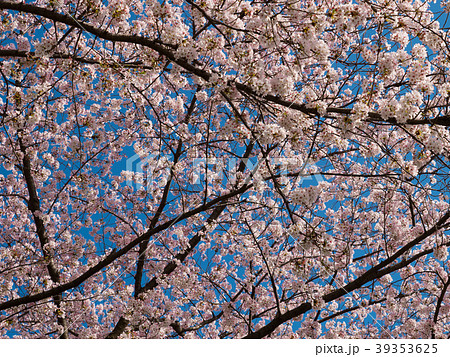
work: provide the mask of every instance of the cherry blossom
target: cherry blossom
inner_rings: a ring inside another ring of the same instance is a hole
[[[450,217],[449,168],[450,137],[449,94],[448,1],[437,4],[416,0],[324,1],[283,0],[275,2],[191,0],[145,1],[56,0],[0,1],[0,329],[2,337],[47,338],[448,338],[450,321],[448,239]]]

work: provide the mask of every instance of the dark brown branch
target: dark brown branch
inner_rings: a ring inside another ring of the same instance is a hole
[[[54,59],[69,59],[81,63],[88,64],[105,65],[105,62],[104,62],[90,58],[76,56],[71,54],[57,52],[50,55],[49,54],[49,58]],[[0,58],[6,58],[11,57],[26,58],[31,60],[35,58],[35,52],[31,52],[16,50],[6,49],[0,49]],[[124,68],[132,68],[147,69],[151,70],[155,67],[144,65],[142,61],[126,62],[121,61],[119,62],[113,61],[110,66],[118,66]]]
[[[142,287],[142,281],[143,271],[145,260],[145,254],[147,250],[149,242],[149,238],[140,243],[139,252],[135,277],[135,297],[137,297],[141,291]],[[149,229],[153,229],[156,225],[166,205],[168,196],[170,191],[170,187],[173,179],[173,169],[172,167],[169,178],[165,186],[161,200],[157,210],[150,223]],[[174,156],[174,166],[177,162],[181,154],[182,146],[182,141],[180,138],[176,152]]]
[[[423,233],[400,249],[394,254],[370,269],[353,281],[341,288],[335,290],[323,296],[323,300],[327,303],[345,295],[361,287],[366,283],[390,273],[390,270],[386,269],[382,270],[381,269],[392,263],[413,247],[441,229],[450,217],[450,211],[447,211],[433,227]],[[311,302],[307,302],[281,315],[276,317],[269,323],[255,332],[248,334],[245,338],[262,338],[267,336],[275,330],[279,326],[284,323],[309,311],[312,307]]]
[[[211,78],[211,73],[196,66],[181,58],[177,58],[169,46],[163,45],[158,41],[139,36],[115,34],[96,27],[80,20],[75,19],[69,15],[62,14],[42,7],[24,3],[13,3],[3,0],[0,4],[0,9],[5,9],[24,12],[36,15],[74,27],[85,31],[107,41],[128,43],[139,45],[150,48],[191,73],[207,81]],[[304,104],[300,104],[285,100],[277,96],[271,95],[259,96],[257,92],[250,87],[241,83],[230,82],[229,85],[234,86],[240,91],[257,98],[311,115],[319,115],[317,108],[308,107]],[[446,126],[450,126],[450,116],[445,115],[432,119],[410,120],[406,124],[432,124]],[[381,115],[375,112],[368,112],[368,120],[376,122],[387,122],[395,125],[399,124],[395,118],[383,119]],[[352,108],[327,107],[326,113],[335,114],[348,115],[352,114]]]
[[[158,286],[157,278],[163,279],[172,273],[176,268],[178,264],[183,262],[199,243],[206,230],[206,225],[216,220],[227,206],[226,204],[227,200],[224,200],[223,204],[215,208],[206,221],[206,223],[189,241],[188,247],[184,251],[177,254],[164,268],[162,272],[159,276],[154,276],[145,286],[140,289],[140,293],[152,290]],[[244,159],[249,157],[253,149],[253,141],[247,147],[238,170],[244,171],[246,165],[242,165]],[[124,319],[122,316],[119,321],[124,329],[120,330],[116,326],[113,331],[109,334],[107,338],[112,338],[113,334],[119,336],[125,329],[128,324],[124,325]]]
[[[60,274],[54,263],[53,258],[49,252],[48,249],[49,240],[41,214],[40,207],[40,201],[38,196],[35,182],[32,173],[31,162],[21,138],[19,137],[19,141],[21,152],[23,153],[22,168],[29,195],[28,204],[28,208],[32,215],[36,226],[36,232],[38,236],[41,248],[48,272],[53,283],[60,283]],[[68,338],[67,326],[66,319],[58,315],[57,316],[58,324],[64,329],[60,337],[64,339]],[[55,303],[59,311],[61,306],[62,298],[62,293],[58,293],[52,296]]]
[[[147,239],[156,234],[167,229],[176,223],[180,222],[197,214],[208,210],[219,204],[246,191],[253,186],[251,184],[245,184],[237,189],[229,193],[214,199],[190,211],[184,213],[175,218],[169,220],[150,230],[148,230],[143,234],[119,250],[115,250],[112,252],[101,261],[73,280],[46,291],[32,295],[30,295],[0,303],[0,311],[6,309],[24,304],[36,302],[50,297],[76,287],[106,267],[119,258],[127,253],[145,239]]]
[[[123,317],[120,317],[119,321],[117,323],[114,328],[112,332],[105,337],[107,339],[115,339],[119,337],[123,332],[128,325],[129,323],[129,321]]]
[[[211,75],[207,72],[198,68],[184,60],[176,58],[174,53],[157,42],[144,37],[138,36],[115,34],[109,32],[98,28],[85,22],[76,19],[69,15],[59,13],[52,10],[30,4],[22,3],[14,3],[6,1],[2,1],[0,4],[0,9],[5,9],[29,13],[62,23],[85,31],[107,41],[128,43],[140,45],[150,48],[166,57],[168,59],[184,68],[190,72],[206,80],[208,80]]]
[[[435,312],[433,318],[434,325],[436,325],[438,318],[440,309],[445,295],[450,284],[450,276],[445,283],[443,287],[440,295],[437,302]],[[431,338],[434,339],[436,338],[434,328],[432,329]]]

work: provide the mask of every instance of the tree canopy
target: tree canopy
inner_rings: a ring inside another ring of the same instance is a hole
[[[450,94],[448,20],[449,3],[405,0],[216,0],[0,0],[0,329],[2,337],[47,338],[450,338],[449,192],[450,116],[448,108]]]

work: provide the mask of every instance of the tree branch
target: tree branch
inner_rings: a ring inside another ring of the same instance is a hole
[[[396,260],[398,258],[417,244],[438,231],[447,221],[450,217],[450,212],[448,210],[434,226],[427,231],[423,233],[400,249],[394,254],[370,269],[353,281],[343,287],[338,289],[323,296],[323,300],[327,303],[345,295],[361,287],[366,283],[390,273],[390,271],[386,270],[381,273],[380,270]],[[266,337],[282,324],[309,311],[312,307],[311,303],[307,302],[295,308],[275,318],[269,323],[258,330],[244,337],[252,339]]]

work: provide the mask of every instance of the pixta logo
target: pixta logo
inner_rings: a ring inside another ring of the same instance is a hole
[[[144,189],[150,190],[156,187],[161,187],[165,185],[170,172],[170,165],[171,159],[162,155],[150,155],[144,156],[136,154],[126,160],[126,171],[122,173],[126,178],[126,183],[128,186],[133,187],[137,190]]]
[[[297,185],[306,186],[319,184],[324,179],[315,163],[310,161],[302,162],[296,158],[276,157],[260,159],[252,158],[240,160],[235,158],[196,157],[183,162],[183,166],[189,168],[181,174],[188,176],[190,184],[202,186],[206,184],[218,183],[224,186],[228,184],[234,185],[238,183],[238,176],[246,182],[256,182],[269,181],[273,179],[295,179]],[[154,189],[165,185],[169,176],[172,165],[173,159],[162,155],[151,155],[143,156],[136,153],[126,161],[126,171],[122,173],[126,178],[126,184],[137,189]],[[272,175],[263,176],[267,165],[271,168]]]

